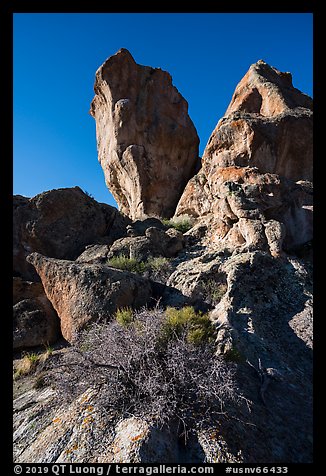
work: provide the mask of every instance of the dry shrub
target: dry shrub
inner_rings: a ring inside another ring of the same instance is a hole
[[[90,387],[97,387],[97,403],[115,413],[119,418],[132,415],[144,418],[159,425],[178,420],[183,422],[184,428],[190,429],[203,424],[215,422],[226,410],[227,404],[236,402],[239,396],[234,379],[234,363],[225,361],[214,354],[214,346],[209,339],[200,339],[194,344],[188,337],[189,326],[180,327],[166,339],[166,327],[171,320],[171,310],[167,314],[161,309],[157,308],[153,310],[145,309],[134,314],[133,319],[128,321],[128,325],[121,325],[117,320],[107,323],[92,324],[80,334],[77,344],[67,353],[57,369],[55,382],[61,396],[74,398]],[[184,317],[185,322],[195,319],[188,308]],[[178,321],[178,316],[174,313],[174,320]]]

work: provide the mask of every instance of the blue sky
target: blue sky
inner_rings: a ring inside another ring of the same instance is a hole
[[[84,14],[20,13],[14,16],[14,193],[31,197],[46,190],[55,188],[79,186],[93,195],[96,200],[115,205],[115,201],[106,187],[102,170],[97,159],[94,119],[88,114],[90,103],[94,95],[93,88],[96,69],[110,56],[123,47],[129,50],[137,63],[167,70],[172,75],[173,83],[188,102],[190,114],[200,138],[200,156],[211,133],[228,106],[235,88],[252,63],[262,59],[280,70],[292,72],[294,86],[312,96],[313,80],[313,15],[308,13],[228,13],[120,13]]]

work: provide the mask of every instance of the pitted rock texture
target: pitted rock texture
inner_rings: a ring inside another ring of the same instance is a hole
[[[221,284],[224,294],[219,293],[219,301],[209,313],[217,328],[216,351],[237,364],[237,381],[244,397],[250,402],[250,413],[246,406],[230,409],[229,418],[218,428],[203,432],[202,447],[207,442],[207,462],[231,462],[230,451],[235,456],[241,456],[245,462],[279,462],[283,461],[308,462],[312,459],[312,378],[313,363],[312,356],[313,337],[312,298],[312,266],[307,260],[286,257],[275,258],[265,251],[243,252],[228,256],[226,252],[206,251],[192,259],[190,254],[177,266],[167,283],[191,298],[191,304],[204,297],[205,287],[209,285],[211,295]],[[227,460],[218,452],[220,435],[227,442],[228,452]],[[215,453],[208,449],[213,440]]]
[[[312,99],[308,96],[292,86],[292,74],[288,72],[282,72],[271,66],[262,60],[260,60],[251,66],[246,74],[238,84],[234,93],[230,104],[226,112],[226,116],[236,111],[242,111],[252,113],[257,113],[263,116],[270,117],[286,112],[290,109],[303,108],[312,110]]]
[[[282,249],[288,249],[312,240],[312,162],[313,146],[312,99],[293,87],[290,73],[283,73],[261,61],[253,64],[237,87],[224,117],[219,121],[208,142],[202,158],[202,168],[188,183],[176,209],[176,216],[186,214],[200,218],[208,227],[216,240],[234,248],[244,244],[264,249],[267,245],[273,255],[279,255]]]
[[[78,187],[52,190],[42,193],[30,199],[22,196],[14,196],[13,227],[13,262],[14,274],[28,280],[38,280],[35,270],[26,260],[26,256],[35,251],[50,257],[62,259],[75,259],[84,249],[86,245],[92,244],[103,241],[109,244],[126,234],[126,227],[130,222],[129,218],[121,216],[117,209],[106,204],[99,203],[87,195]]]
[[[230,251],[255,249],[268,250],[274,256],[280,256],[284,250],[288,250],[311,240],[313,231],[312,194],[312,186],[307,187],[305,182],[297,183],[275,174],[260,174],[257,168],[249,167],[216,167],[208,185],[201,186],[200,178],[196,175],[189,183],[184,194],[184,200],[180,202],[177,210],[180,215],[187,214],[194,216],[198,219],[197,225],[207,225],[206,242],[220,246]]]
[[[26,258],[35,268],[41,279],[46,294],[60,318],[62,335],[69,342],[74,341],[79,330],[85,326],[87,322],[97,319],[108,320],[117,309],[125,307],[139,308],[151,301],[152,293],[151,284],[140,276],[133,273],[126,272],[103,265],[75,262],[44,257],[37,253],[33,253]]]
[[[121,49],[114,55],[108,58],[97,71],[94,89],[96,94],[92,102],[90,112],[96,121],[96,129],[98,157],[104,172],[106,183],[116,200],[121,211],[133,219],[142,219],[147,216],[170,217],[174,214],[175,208],[187,182],[194,174],[198,165],[198,151],[199,139],[195,128],[188,114],[188,104],[172,83],[170,74],[158,68],[138,65],[127,49]]]
[[[312,267],[308,262],[298,259],[277,259],[264,252],[257,251],[250,253],[240,253],[224,261],[219,270],[227,275],[228,290],[211,314],[218,327],[217,351],[238,361],[238,381],[244,392],[244,396],[253,402],[251,421],[256,428],[252,428],[250,439],[256,439],[256,443],[251,440],[250,446],[243,444],[245,440],[249,441],[246,425],[235,425],[230,433],[234,432],[246,460],[252,460],[270,462],[285,461],[308,462],[312,460],[312,373],[313,369],[312,348]],[[264,446],[258,443],[263,438]],[[254,447],[254,457],[250,455]]]
[[[153,464],[177,463],[230,462],[242,462],[232,456],[221,436],[216,442],[208,432],[200,431],[197,436],[190,433],[187,437],[187,447],[180,445],[177,425],[158,427],[137,417],[120,418],[118,422],[116,416],[99,405],[96,399],[98,389],[90,388],[70,403],[58,399],[50,387],[40,389],[32,388],[17,395],[14,401],[14,430],[13,434],[15,463],[134,463],[149,463]]]
[[[209,140],[203,155],[202,164],[206,175],[212,171],[215,166],[255,166],[263,173],[275,173],[293,180],[312,180],[313,132],[312,112],[310,109],[299,108],[285,111],[276,116],[267,117],[256,113],[248,113],[244,111],[233,112],[221,119],[218,123]]]
[[[162,256],[168,258],[174,257],[184,248],[184,239],[182,233],[172,228],[165,231],[155,227],[148,227],[145,232],[145,236],[137,236],[122,238],[118,240],[112,245],[108,254],[109,259],[115,256],[123,255],[129,258],[134,258],[140,261],[146,261],[148,258]]]

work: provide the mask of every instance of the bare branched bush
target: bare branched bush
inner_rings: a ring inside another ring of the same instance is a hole
[[[124,326],[115,320],[109,323],[93,324],[81,333],[78,342],[65,356],[62,362],[56,362],[56,385],[62,399],[63,395],[74,397],[79,395],[89,387],[97,387],[98,403],[116,414],[119,418],[129,415],[139,416],[159,425],[178,420],[189,430],[199,424],[212,423],[223,414],[228,403],[237,401],[239,397],[234,379],[234,363],[225,361],[214,354],[214,345],[208,341],[196,345],[187,338],[187,325],[181,333],[180,328],[166,338],[166,323],[168,318],[163,310],[157,308],[151,311],[146,309],[134,314],[134,319]]]

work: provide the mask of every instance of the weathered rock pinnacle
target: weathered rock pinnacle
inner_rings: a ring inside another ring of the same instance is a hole
[[[127,49],[120,49],[116,54],[108,58],[97,71],[94,89],[96,93],[91,105],[90,114],[96,119],[96,128],[98,157],[104,172],[106,183],[117,202],[121,211],[133,219],[139,219],[149,216],[169,217],[173,215],[178,201],[188,180],[194,175],[198,160],[198,149],[199,139],[195,128],[188,114],[188,105],[186,101],[172,84],[171,75],[159,68],[138,65]]]

